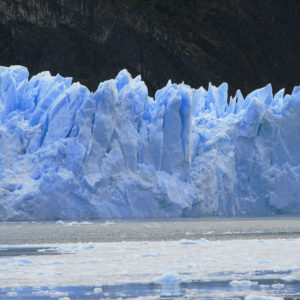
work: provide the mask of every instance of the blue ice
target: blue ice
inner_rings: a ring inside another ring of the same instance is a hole
[[[225,82],[218,87],[209,84],[207,91],[204,87],[195,90],[184,84],[169,83],[155,94],[154,98],[149,97],[147,88],[140,76],[133,78],[126,70],[122,70],[115,79],[102,82],[94,93],[79,83],[72,83],[72,79],[44,72],[30,78],[26,68],[21,66],[0,67],[0,220],[22,220],[85,219],[119,217],[148,217],[263,215],[282,213],[300,213],[300,87],[295,87],[290,95],[281,90],[274,95],[270,84],[245,96],[239,90],[234,97],[228,97],[228,86]]]

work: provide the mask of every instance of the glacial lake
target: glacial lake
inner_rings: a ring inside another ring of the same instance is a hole
[[[188,239],[195,240],[203,238],[210,240],[249,239],[300,238],[300,216],[275,216],[277,217],[259,218],[207,218],[191,219],[187,218],[181,219],[161,220],[137,220],[115,221],[111,220],[94,222],[76,221],[40,222],[4,222],[0,223],[0,244],[10,245],[27,244],[75,243],[100,242],[143,241],[168,241],[184,239]]]

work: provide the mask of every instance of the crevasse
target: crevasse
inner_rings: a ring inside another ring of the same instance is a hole
[[[85,87],[59,75],[53,76],[48,72],[42,72],[28,80],[29,73],[23,66],[0,67],[0,220],[35,220],[149,217],[263,215],[282,213],[300,213],[300,87],[296,87],[291,95],[284,95],[284,89],[273,95],[271,85],[254,91],[244,98],[239,90],[228,103],[227,83],[195,90],[184,84],[168,84],[156,93],[155,99],[149,97],[147,88],[140,76],[133,79],[126,70],[121,71],[115,79],[101,83],[94,94]]]

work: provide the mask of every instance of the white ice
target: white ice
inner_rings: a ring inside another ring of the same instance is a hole
[[[17,288],[29,286],[34,288],[34,293],[38,294],[54,292],[40,290],[46,286],[51,288],[67,286],[90,286],[95,287],[90,291],[95,294],[102,294],[102,286],[135,283],[154,283],[160,285],[164,291],[164,295],[175,295],[180,294],[180,284],[184,283],[199,282],[205,283],[214,282],[227,282],[225,288],[218,290],[220,298],[232,295],[246,297],[246,299],[269,299],[273,296],[288,295],[285,284],[272,282],[291,280],[300,282],[300,239],[277,239],[275,240],[255,240],[199,241],[192,243],[184,243],[180,241],[97,243],[91,244],[67,244],[41,245],[58,248],[59,255],[27,256],[25,264],[23,258],[18,259],[0,258],[0,288],[11,287]],[[203,292],[207,294],[216,292],[215,290],[202,288]],[[270,284],[258,282],[269,279]],[[200,292],[191,290],[190,292],[198,293]]]

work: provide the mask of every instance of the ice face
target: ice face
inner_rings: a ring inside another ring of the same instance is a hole
[[[239,90],[228,104],[228,87],[226,83],[216,87],[210,84],[207,91],[203,88],[195,90],[184,84],[177,85],[170,82],[155,94],[155,99],[149,97],[147,88],[139,76],[134,78],[125,70],[121,71],[115,79],[101,83],[96,92],[92,93],[85,87],[59,75],[53,76],[47,71],[28,79],[29,74],[26,68],[20,66],[0,67],[0,220],[21,219],[82,219],[120,217],[162,217],[216,215],[262,215],[278,213],[300,213],[300,121],[300,87],[296,87],[291,95],[285,95],[283,89],[273,96],[271,84],[244,97]]]

